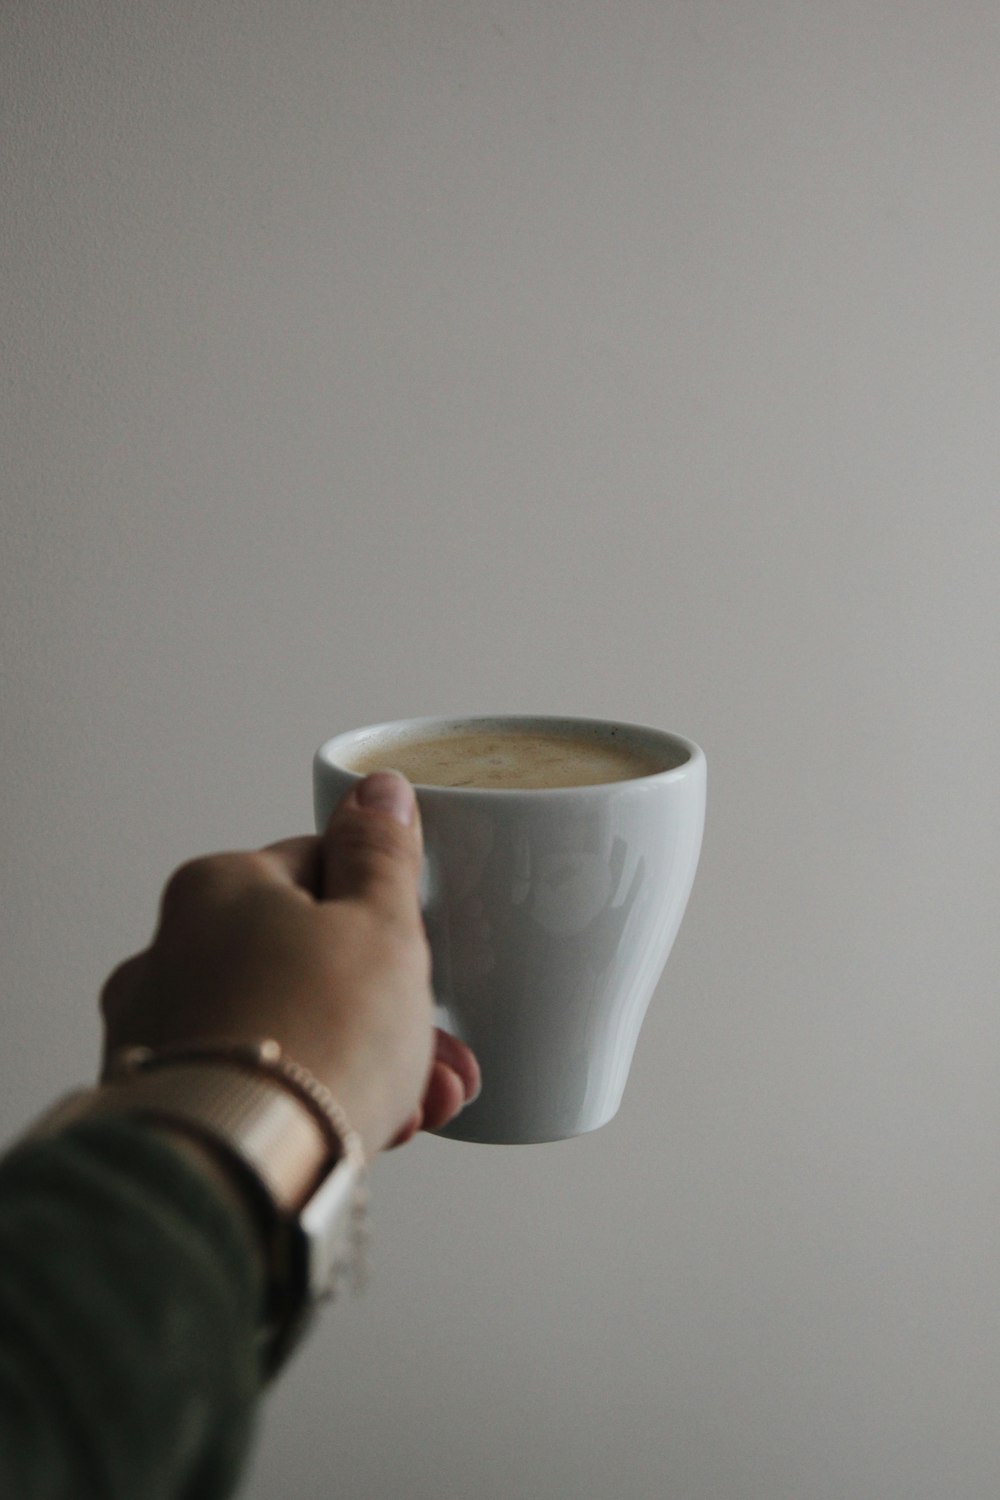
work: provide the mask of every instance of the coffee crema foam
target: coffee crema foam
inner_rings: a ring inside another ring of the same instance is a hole
[[[344,757],[342,765],[361,776],[381,769],[394,768],[416,785],[521,790],[563,788],[608,784],[652,775],[671,768],[676,763],[615,739],[513,728],[501,730],[447,731],[423,737],[385,739]]]

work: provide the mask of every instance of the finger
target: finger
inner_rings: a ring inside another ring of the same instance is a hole
[[[432,1066],[424,1096],[422,1129],[433,1131],[441,1128],[459,1114],[466,1102],[463,1081],[446,1063],[435,1061]]]
[[[459,1114],[469,1100],[466,1091],[466,1083],[460,1075],[443,1061],[435,1060],[429,1075],[423,1102],[391,1141],[387,1149],[394,1149],[407,1143],[422,1129],[430,1131],[441,1129]]]
[[[434,1042],[434,1057],[423,1104],[417,1108],[386,1149],[392,1149],[407,1143],[423,1128],[436,1129],[449,1122],[466,1105],[477,1097],[481,1089],[481,1075],[478,1061],[467,1046],[448,1032],[435,1027]]]
[[[391,914],[419,914],[418,887],[422,850],[419,813],[413,789],[405,778],[392,771],[378,771],[365,778],[352,789],[333,812],[322,839],[323,895],[326,899],[351,898],[363,899]]]
[[[472,1102],[480,1093],[482,1085],[481,1070],[477,1059],[467,1045],[447,1031],[437,1028],[435,1032],[435,1046],[434,1053],[435,1061],[443,1064],[456,1074],[462,1086],[463,1092],[463,1104]]]
[[[322,842],[320,837],[303,835],[288,838],[268,845],[258,852],[271,860],[277,878],[291,883],[318,898],[322,887]]]
[[[385,1149],[395,1149],[407,1143],[418,1133],[423,1123],[423,1110],[421,1106],[417,1109]]]

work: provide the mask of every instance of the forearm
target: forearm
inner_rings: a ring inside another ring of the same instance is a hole
[[[213,1500],[232,1493],[249,1441],[260,1382],[253,1340],[262,1296],[261,1268],[248,1218],[208,1163],[138,1123],[92,1120],[50,1140],[29,1142],[0,1163],[0,1492],[28,1500],[136,1500],[169,1500],[191,1493]]]

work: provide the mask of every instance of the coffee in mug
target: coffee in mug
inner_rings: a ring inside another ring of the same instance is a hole
[[[677,756],[664,748],[653,754],[648,746],[635,743],[615,728],[586,734],[509,726],[478,730],[444,730],[411,738],[404,735],[375,736],[372,742],[345,757],[343,765],[360,775],[392,767],[417,786],[468,787],[492,790],[562,788],[607,784],[656,774],[679,764]]]

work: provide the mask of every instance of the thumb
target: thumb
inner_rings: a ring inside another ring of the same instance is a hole
[[[374,772],[355,785],[333,812],[322,839],[323,869],[322,899],[329,900],[356,898],[383,909],[387,915],[413,912],[419,915],[418,890],[422,856],[422,840],[419,812],[413,788],[400,773],[390,770]]]

